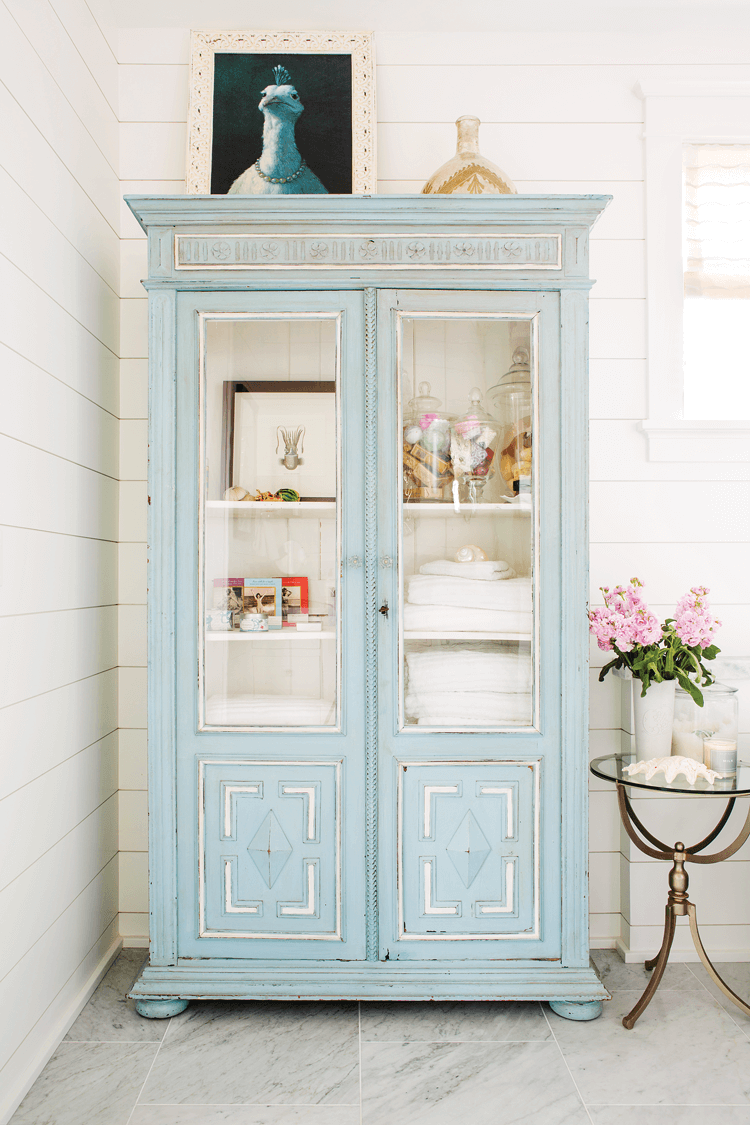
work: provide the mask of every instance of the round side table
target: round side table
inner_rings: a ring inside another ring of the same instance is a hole
[[[711,864],[720,862],[734,855],[750,835],[750,806],[742,829],[730,845],[711,855],[699,854],[714,841],[727,823],[737,798],[750,795],[750,765],[739,762],[736,777],[716,780],[711,786],[702,778],[691,786],[682,775],[668,783],[662,773],[647,781],[642,774],[633,779],[622,771],[625,766],[635,763],[637,759],[633,753],[596,758],[591,764],[591,772],[600,779],[615,783],[622,822],[629,837],[642,852],[650,857],[674,862],[668,877],[669,889],[665,911],[665,929],[661,947],[656,957],[645,962],[646,970],[654,970],[649,983],[635,1006],[622,1020],[624,1027],[631,1030],[655,994],[666,968],[675,932],[677,917],[687,916],[693,941],[698,954],[708,973],[724,994],[750,1017],[750,1006],[734,993],[722,979],[706,954],[699,934],[695,905],[689,901],[687,863]],[[654,836],[640,821],[633,808],[626,789],[631,788],[699,797],[727,799],[727,805],[713,830],[697,844],[685,846],[680,840],[671,847]]]

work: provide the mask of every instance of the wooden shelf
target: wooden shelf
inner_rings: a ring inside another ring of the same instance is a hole
[[[459,631],[437,632],[417,630],[405,630],[403,635],[405,640],[433,640],[482,641],[491,640],[514,641],[525,643],[531,643],[531,634],[504,632],[467,632]]]
[[[465,516],[470,515],[479,516],[496,515],[509,516],[519,513],[528,517],[531,513],[530,507],[522,507],[514,503],[480,503],[473,505],[466,503],[462,503],[458,512],[452,502],[427,502],[406,502],[402,505],[404,514],[439,517],[444,518],[452,516]]]
[[[288,502],[250,501],[207,501],[206,506],[207,513],[212,515],[231,514],[235,516],[246,517],[261,515],[270,515],[277,518],[309,517],[314,518],[336,518],[336,501],[310,501]]]
[[[337,633],[333,630],[309,631],[297,632],[296,628],[286,628],[288,629],[253,632],[244,632],[236,630],[226,632],[207,630],[206,635],[207,640],[213,642],[228,641],[251,641],[276,642],[285,641],[300,642],[304,640],[335,639]]]

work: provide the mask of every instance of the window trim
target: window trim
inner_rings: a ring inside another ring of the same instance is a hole
[[[650,461],[740,462],[750,458],[750,420],[687,420],[683,418],[683,330],[682,209],[683,144],[688,143],[750,143],[750,80],[643,80],[634,89],[644,102],[644,134],[646,229],[648,394],[648,418],[638,425],[647,438]]]

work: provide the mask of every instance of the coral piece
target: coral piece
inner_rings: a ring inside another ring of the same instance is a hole
[[[674,781],[678,775],[683,774],[690,785],[694,785],[700,776],[704,778],[710,785],[721,775],[702,764],[692,759],[679,755],[672,755],[666,757],[639,761],[631,765],[623,767],[623,773],[633,776],[644,773],[644,780],[648,781],[658,773],[663,773],[666,781],[670,783]]]

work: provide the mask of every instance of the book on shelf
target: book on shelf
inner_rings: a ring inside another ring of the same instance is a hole
[[[280,579],[281,585],[281,604],[282,628],[296,627],[298,623],[307,623],[309,619],[309,605],[308,578],[304,576],[284,576]]]

